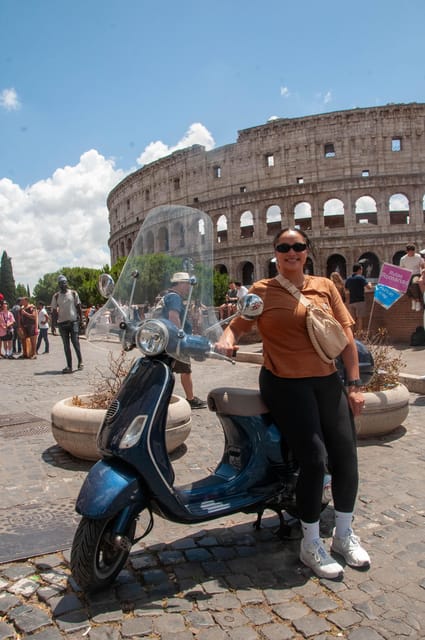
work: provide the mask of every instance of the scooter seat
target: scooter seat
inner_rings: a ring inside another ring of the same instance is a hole
[[[221,413],[229,415],[246,416],[261,415],[269,412],[267,407],[266,407],[258,389],[234,388],[213,388],[209,393],[207,399],[209,409],[217,413]]]

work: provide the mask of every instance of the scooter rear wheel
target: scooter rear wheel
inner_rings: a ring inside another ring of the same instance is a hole
[[[84,591],[94,591],[102,589],[110,585],[122,569],[129,555],[130,547],[124,549],[115,543],[115,537],[114,524],[116,517],[99,520],[82,517],[74,537],[71,553],[71,571],[75,580]],[[131,543],[134,537],[136,526],[136,520],[132,520],[125,535]]]

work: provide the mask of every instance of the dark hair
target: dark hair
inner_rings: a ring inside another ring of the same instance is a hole
[[[242,283],[240,281],[236,281],[233,283],[237,286],[242,286]]]
[[[406,245],[406,249],[407,251],[411,250],[415,250],[416,248],[414,244],[408,244]]]
[[[353,272],[356,272],[360,270],[361,268],[363,271],[363,265],[359,263],[354,263],[353,266]]]
[[[307,234],[304,230],[292,227],[287,227],[281,229],[275,236],[273,240],[273,247],[275,248],[279,244],[279,240],[280,236],[288,231],[292,231],[300,234],[304,239],[308,249],[314,256],[314,249],[312,243]]]

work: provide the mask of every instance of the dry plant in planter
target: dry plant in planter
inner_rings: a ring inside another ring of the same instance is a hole
[[[396,387],[399,383],[400,372],[406,365],[403,361],[402,356],[395,351],[392,346],[388,344],[388,331],[384,328],[379,328],[376,334],[369,337],[365,331],[361,335],[355,336],[363,342],[372,354],[374,361],[374,373],[368,384],[364,387],[364,391],[369,392],[376,392]]]
[[[107,409],[120,388],[125,378],[128,374],[134,362],[134,359],[128,361],[126,358],[126,352],[122,350],[117,353],[109,352],[108,357],[108,370],[106,371],[99,368],[96,369],[98,377],[90,381],[90,394],[86,397],[74,396],[71,403],[75,406],[82,406],[93,409]]]

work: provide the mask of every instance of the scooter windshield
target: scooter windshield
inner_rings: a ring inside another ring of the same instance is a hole
[[[213,250],[213,225],[209,216],[200,210],[183,206],[169,205],[158,207],[150,211],[133,242],[132,247],[121,273],[106,304],[91,318],[88,328],[88,339],[108,342],[119,341],[125,344],[140,328],[142,324],[154,319],[162,319],[168,317],[163,308],[164,298],[169,292],[177,293],[172,299],[172,309],[177,311],[182,327],[186,333],[205,335],[212,341],[217,339],[221,330],[219,326],[209,330],[217,321],[214,305],[213,277],[214,273]],[[165,349],[171,356],[183,361],[188,361],[188,357],[180,353],[171,339]]]

